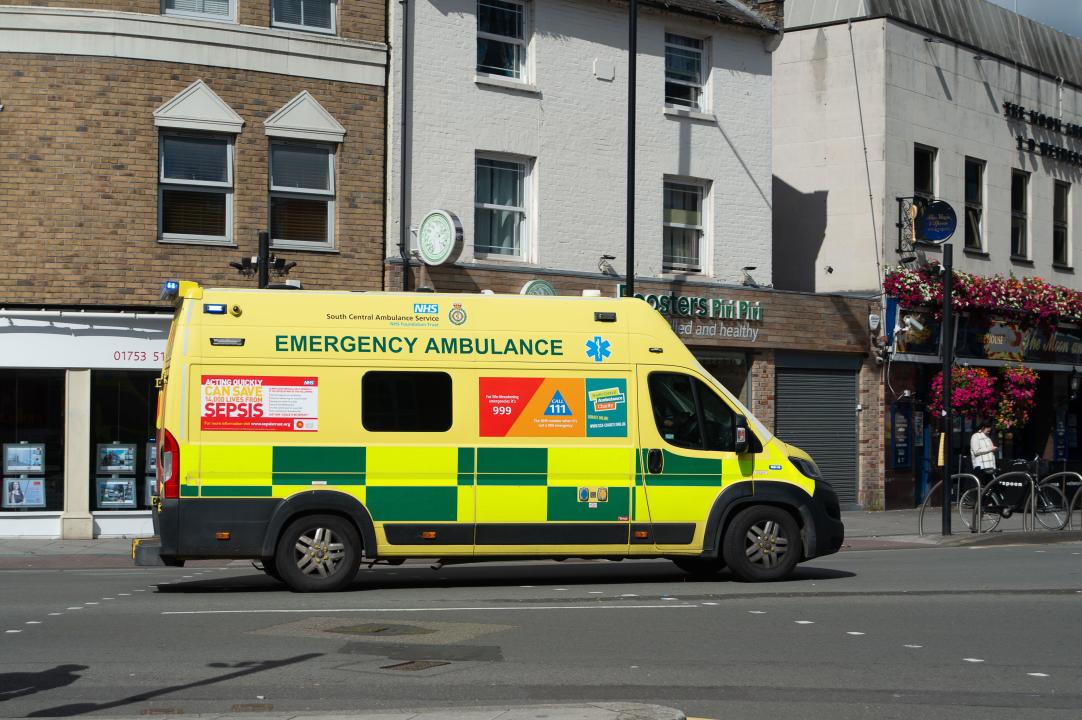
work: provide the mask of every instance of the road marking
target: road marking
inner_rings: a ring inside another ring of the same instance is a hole
[[[983,659],[975,658],[964,658],[962,659],[966,662],[973,663],[983,663],[984,661]]]
[[[109,601],[117,599],[114,597],[103,597],[102,600]]]
[[[5,633],[10,634],[15,634],[23,632],[21,631],[23,630],[14,629],[10,630],[6,630]]]
[[[814,621],[800,620],[796,621],[795,620],[795,624],[806,625],[814,624]]]
[[[1031,672],[1026,674],[1029,676],[1034,677],[1049,677],[1049,674],[1045,673],[1035,672]]]
[[[63,613],[57,612],[52,612],[47,614],[49,615],[47,616],[59,616],[63,615]]]
[[[907,648],[914,649],[919,649],[923,647],[922,645],[908,644],[906,644],[902,646]]]
[[[530,585],[521,585],[520,588],[533,588],[536,586]]]
[[[758,615],[762,614],[766,614],[766,612],[765,611],[757,610],[752,610],[747,612],[750,614],[754,614]]]
[[[131,596],[131,593],[118,593],[118,596]]]
[[[603,594],[603,591],[589,591],[589,594]]]
[[[619,597],[638,597],[638,595],[637,594],[627,593],[625,594],[623,594]]]
[[[698,604],[611,605],[588,604],[590,605],[543,606],[524,606],[520,607],[506,606],[431,607],[395,608],[340,608],[306,609],[293,608],[289,609],[239,609],[217,610],[163,611],[160,615],[204,615],[227,614],[309,614],[316,615],[320,613],[410,613],[421,612],[512,611],[596,610],[699,608]]]
[[[33,625],[42,624],[42,621],[26,621],[25,625],[26,624],[29,625]]]
[[[846,634],[852,636],[862,636],[866,634],[864,632],[854,631],[847,631]]]
[[[85,605],[97,605],[100,603],[98,602],[86,602]]]
[[[702,605],[707,606],[716,606],[720,603],[714,602],[703,602]]]
[[[68,607],[67,610],[79,610],[84,609],[80,606],[75,606],[71,607]]]

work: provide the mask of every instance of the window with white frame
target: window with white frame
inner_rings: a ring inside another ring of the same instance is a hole
[[[965,202],[964,247],[968,250],[983,251],[983,196],[985,162],[968,156],[965,160]]]
[[[701,272],[703,268],[702,258],[704,253],[705,228],[704,211],[705,184],[665,180],[664,185],[663,240],[663,271]]]
[[[1011,257],[1018,259],[1028,259],[1028,190],[1029,172],[1012,169],[1011,189]]]
[[[503,158],[482,156],[476,159],[475,178],[475,217],[474,249],[477,254],[525,259],[526,255],[528,213],[527,209],[529,164],[525,161]]]
[[[226,20],[233,20],[235,16],[233,0],[161,0],[162,14],[205,19]]]
[[[271,141],[270,148],[270,233],[272,243],[277,247],[290,247],[300,249],[331,249],[335,246],[334,223],[335,188],[334,175],[334,146],[315,143]]]
[[[233,163],[233,138],[213,135],[163,133],[160,140],[159,177],[159,239],[166,241],[203,243],[232,243]]]
[[[518,80],[526,80],[527,20],[527,8],[525,3],[517,0],[477,0],[477,49],[476,72],[483,74],[501,76]]]
[[[332,33],[336,31],[336,11],[337,3],[333,0],[271,0],[272,26],[304,30],[320,31]]]
[[[1069,266],[1071,262],[1071,257],[1069,241],[1069,214],[1070,184],[1062,181],[1055,181],[1054,186],[1053,213],[1053,263],[1062,266]]]
[[[665,104],[696,110],[705,110],[705,40],[670,33],[665,33]]]

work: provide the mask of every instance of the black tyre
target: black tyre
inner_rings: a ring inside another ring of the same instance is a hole
[[[722,554],[726,564],[737,578],[751,582],[766,582],[780,580],[788,576],[801,558],[802,548],[799,528],[794,518],[781,508],[764,505],[756,505],[740,511],[729,524],[723,536]]]
[[[692,576],[705,578],[713,576],[719,573],[725,566],[724,561],[720,558],[685,557],[683,558],[670,558],[676,567]]]
[[[266,575],[278,581],[282,582],[282,575],[278,572],[276,563],[274,558],[265,558],[261,560],[262,568]]]
[[[273,564],[283,581],[295,592],[326,592],[342,590],[355,578],[360,564],[361,544],[357,531],[349,521],[341,517],[332,515],[311,515],[299,518],[288,525],[279,540]]]

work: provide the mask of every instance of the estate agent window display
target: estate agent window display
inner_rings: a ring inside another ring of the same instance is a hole
[[[156,481],[155,445],[154,440],[157,391],[155,385],[156,373],[135,371],[93,371],[91,383],[91,502],[95,511],[145,510],[150,508],[150,497],[154,494],[152,486]]]
[[[0,370],[0,472],[0,512],[11,513],[63,510],[63,459],[64,455],[63,440],[64,371],[20,370]]]

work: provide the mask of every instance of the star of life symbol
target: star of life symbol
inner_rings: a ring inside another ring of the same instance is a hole
[[[611,343],[600,336],[596,336],[586,342],[586,352],[587,356],[592,358],[596,362],[601,363],[607,358],[611,356]]]

